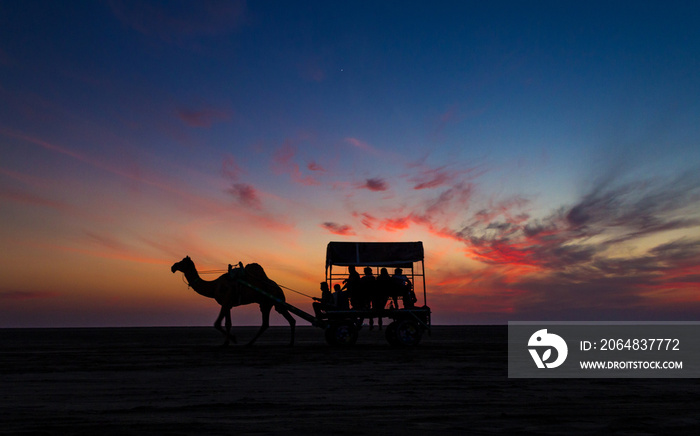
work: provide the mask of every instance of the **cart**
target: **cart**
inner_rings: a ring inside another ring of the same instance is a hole
[[[396,274],[395,280],[403,281],[402,285],[387,281],[376,280],[371,292],[388,296],[387,301],[382,307],[360,306],[350,306],[344,309],[338,308],[325,308],[315,315],[306,312],[241,279],[236,279],[241,283],[257,291],[297,316],[309,322],[314,326],[325,330],[325,339],[330,345],[343,347],[354,345],[365,320],[390,320],[385,332],[386,341],[393,346],[408,347],[417,345],[426,331],[430,334],[431,328],[431,311],[427,304],[427,296],[424,269],[424,254],[422,242],[330,242],[327,247],[325,274],[325,280],[331,290],[337,284],[345,287],[349,293],[357,290],[347,289],[351,268],[369,268],[375,276],[379,276],[382,268],[395,270],[400,267],[403,278]],[[416,297],[421,294],[422,300]],[[416,289],[423,291],[416,293]],[[416,306],[419,301],[422,305]]]
[[[327,310],[320,315],[320,320],[327,322],[325,338],[329,344],[342,346],[355,344],[364,320],[386,319],[390,321],[385,333],[387,341],[393,346],[414,346],[419,343],[424,332],[430,333],[431,323],[431,312],[427,304],[427,297],[424,264],[424,253],[422,241],[416,242],[331,242],[327,245],[325,278],[331,290],[335,284],[344,284],[347,290],[350,267],[370,269],[375,277],[379,277],[381,269],[394,270],[400,267],[407,282],[402,286],[397,286],[395,281],[385,281],[375,280],[373,292],[390,296],[383,307],[352,307],[348,310]],[[422,305],[417,306],[418,299],[419,294],[422,298]],[[391,279],[397,280],[396,273]]]

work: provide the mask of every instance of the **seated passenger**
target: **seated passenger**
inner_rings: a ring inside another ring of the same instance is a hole
[[[410,281],[403,273],[401,268],[396,268],[395,273],[393,277],[396,282],[399,289],[399,294],[403,298],[404,308],[413,308],[417,300],[412,288],[412,285]]]
[[[316,301],[312,304],[316,317],[319,318],[323,312],[335,309],[336,307],[333,294],[330,292],[328,284],[326,281],[320,283],[320,287],[322,294],[321,298],[312,298]]]
[[[350,306],[349,305],[348,291],[342,291],[340,284],[334,284],[334,291],[333,295],[335,304],[339,310],[349,310]]]

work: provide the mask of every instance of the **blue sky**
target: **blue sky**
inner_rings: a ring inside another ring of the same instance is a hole
[[[261,263],[277,281],[313,292],[323,277],[323,256],[329,240],[424,240],[436,320],[443,323],[503,322],[516,319],[603,318],[696,318],[698,311],[698,196],[700,71],[700,9],[695,2],[350,2],[115,2],[0,2],[0,211],[3,221],[3,275],[10,278],[0,288],[6,326],[209,324],[214,303],[187,291],[167,269],[186,254],[209,269],[240,261]],[[241,309],[240,323],[258,323],[255,309]],[[33,272],[38,265],[48,269],[42,279]]]

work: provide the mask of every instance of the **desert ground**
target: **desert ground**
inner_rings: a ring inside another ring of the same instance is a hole
[[[298,327],[296,345],[289,348],[287,327],[272,327],[253,347],[235,346],[220,348],[221,338],[213,328],[0,329],[0,434],[123,435],[259,434],[406,435],[459,434],[510,434],[533,435],[562,434],[593,435],[693,434],[700,426],[700,379],[509,379],[507,375],[507,326],[433,326],[432,336],[425,336],[419,346],[412,348],[391,348],[380,331],[364,328],[354,348],[334,348],[325,344],[322,330],[311,327]],[[240,343],[253,336],[256,327],[234,328]]]

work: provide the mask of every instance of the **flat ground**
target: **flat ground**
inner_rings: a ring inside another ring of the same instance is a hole
[[[288,328],[274,327],[264,334],[255,346],[219,348],[220,338],[213,328],[58,329],[0,330],[0,434],[122,435],[127,434],[331,434],[335,435],[384,434],[420,435],[443,434],[619,434],[686,434],[699,428],[700,379],[507,379],[507,326],[439,326],[414,349],[389,348],[381,332],[362,329],[357,345],[346,350],[326,346],[321,329],[298,327],[296,347],[287,347]],[[241,342],[253,336],[255,328],[235,328]]]

